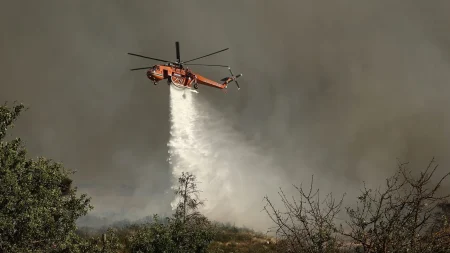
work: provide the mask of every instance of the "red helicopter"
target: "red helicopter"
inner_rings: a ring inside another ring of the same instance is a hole
[[[145,56],[131,53],[127,53],[131,55],[167,63],[163,65],[155,65],[150,67],[136,68],[130,70],[132,71],[137,70],[148,69],[147,74],[148,78],[153,81],[154,85],[157,85],[159,81],[166,79],[168,84],[172,84],[181,88],[198,89],[198,84],[201,84],[220,89],[226,89],[229,83],[234,81],[240,90],[240,86],[236,79],[242,76],[242,74],[234,75],[229,66],[221,65],[199,64],[185,64],[187,63],[228,50],[228,48],[212,53],[186,61],[182,62],[180,58],[180,53],[179,42],[175,42],[177,62],[174,62]],[[229,69],[231,76],[221,79],[221,83],[212,80],[193,72],[187,68],[183,67],[188,65],[206,66],[225,67]]]

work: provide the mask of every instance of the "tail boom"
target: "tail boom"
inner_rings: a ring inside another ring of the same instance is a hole
[[[229,83],[233,82],[234,81],[238,85],[238,89],[240,89],[236,79],[242,76],[242,74],[239,74],[235,76],[234,75],[227,77],[226,77],[221,80],[223,83],[219,83],[215,81],[209,79],[205,77],[198,75],[197,76],[197,82],[204,85],[220,89],[226,89]]]
[[[222,89],[226,89],[228,84],[227,82],[222,83],[222,84],[199,75],[197,75],[197,82],[200,84],[215,88]]]

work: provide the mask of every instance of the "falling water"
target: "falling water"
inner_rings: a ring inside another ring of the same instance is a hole
[[[171,86],[170,91],[170,105],[171,119],[170,139],[168,143],[169,153],[169,161],[174,179],[178,178],[182,172],[189,172],[197,176],[199,190],[201,191],[200,198],[207,201],[201,211],[211,218],[219,221],[247,225],[263,222],[260,217],[266,218],[261,211],[263,205],[262,198],[269,192],[275,192],[279,184],[279,179],[271,162],[270,156],[264,154],[254,147],[245,142],[244,138],[231,128],[229,123],[216,111],[204,101],[197,100],[197,94]],[[177,198],[172,203],[172,209],[177,204]]]

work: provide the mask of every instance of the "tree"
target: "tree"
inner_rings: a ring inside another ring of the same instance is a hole
[[[27,158],[27,151],[19,137],[9,142],[4,140],[8,129],[12,127],[14,123],[24,109],[23,104],[15,105],[10,109],[6,104],[0,107],[0,231],[0,252],[59,252],[73,248],[72,243],[77,240],[75,233],[77,219],[86,214],[91,207],[89,198],[84,194],[79,197],[75,196],[78,189],[71,187],[70,171],[66,169],[60,164],[43,157],[32,159]]]
[[[162,222],[159,217],[155,214],[153,222],[142,226],[135,235],[131,236],[130,243],[130,250],[133,252],[147,252],[151,253],[162,252],[171,252],[175,253],[190,252],[201,253],[206,251],[214,236],[214,229],[209,220],[198,211],[198,208],[203,205],[203,201],[199,200],[197,185],[195,176],[189,173],[182,173],[182,175],[178,180],[179,186],[175,193],[180,200],[172,217],[167,217],[166,222]]]
[[[349,239],[350,250],[357,250],[357,245],[364,252],[450,252],[450,228],[448,220],[450,207],[447,202],[449,195],[438,195],[441,184],[450,175],[450,171],[433,182],[432,179],[438,167],[433,159],[425,170],[418,175],[413,175],[412,171],[407,167],[407,163],[398,163],[398,169],[393,176],[387,178],[385,188],[368,189],[365,185],[355,207],[347,207],[346,212],[349,218],[346,223],[347,229],[342,224],[338,227],[335,222],[335,217],[339,214],[342,201],[337,202],[331,195],[327,195],[323,202],[319,201],[319,190],[312,194],[312,182],[309,191],[305,191],[302,187],[297,188],[300,194],[300,200],[289,200],[281,190],[280,195],[286,209],[285,212],[278,211],[270,201],[266,198],[268,204],[265,209],[274,222],[277,230],[277,235],[282,237],[281,244],[284,248],[283,252],[336,252],[344,250],[344,239]],[[336,235],[341,234],[341,239]]]
[[[263,208],[274,223],[275,223],[276,235],[281,238],[279,245],[284,252],[315,252],[319,253],[331,252],[335,252],[340,245],[337,239],[337,228],[334,223],[334,219],[340,211],[344,195],[339,202],[336,202],[331,193],[327,195],[321,201],[319,189],[313,191],[313,177],[309,189],[306,191],[301,187],[294,186],[298,192],[300,199],[296,199],[293,197],[291,201],[280,188],[279,194],[286,210],[284,212],[277,210],[267,196],[265,198],[267,205]]]
[[[170,224],[171,228],[174,232],[173,237],[181,253],[182,252],[206,252],[208,245],[212,242],[214,235],[212,224],[207,218],[198,211],[200,206],[204,205],[204,202],[199,199],[199,191],[197,188],[197,184],[196,177],[192,174],[183,172],[181,176],[178,180],[179,186],[175,193],[180,199],[173,218]]]
[[[181,176],[177,179],[179,184],[177,190],[175,190],[175,195],[179,198],[179,202],[176,209],[175,215],[174,217],[184,223],[188,222],[192,219],[201,215],[197,209],[205,203],[199,199],[199,191],[197,187],[196,177],[192,174],[183,172]]]
[[[385,188],[376,190],[364,188],[358,199],[357,208],[346,208],[350,219],[347,223],[351,231],[347,232],[341,228],[341,233],[351,238],[363,247],[364,252],[446,252],[450,251],[450,245],[444,241],[433,232],[433,228],[437,225],[444,229],[443,224],[436,224],[437,220],[433,218],[439,208],[450,195],[439,196],[438,191],[442,183],[450,173],[446,173],[433,184],[431,180],[438,167],[433,158],[426,169],[417,176],[413,176],[411,170],[407,168],[407,163],[398,163],[398,169],[394,175],[386,180]]]

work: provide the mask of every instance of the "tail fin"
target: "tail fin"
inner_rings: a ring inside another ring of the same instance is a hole
[[[227,69],[229,69],[231,76],[229,77],[224,78],[220,81],[224,81],[223,85],[227,85],[232,82],[234,81],[236,84],[238,88],[239,91],[240,87],[239,84],[236,79],[242,76],[244,74],[239,74],[235,76],[234,75],[232,72],[230,67]]]

